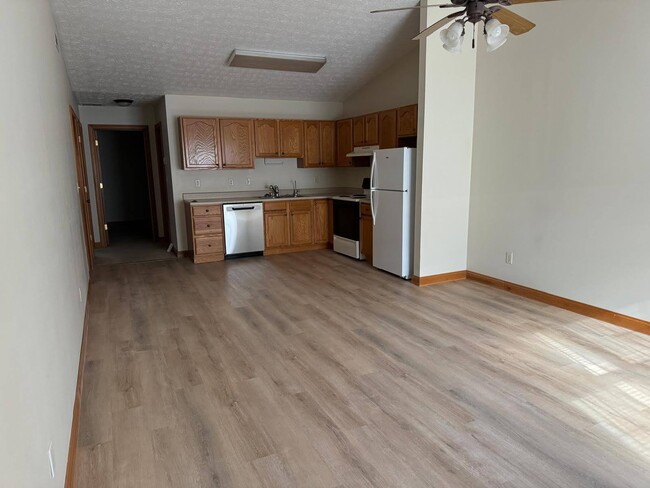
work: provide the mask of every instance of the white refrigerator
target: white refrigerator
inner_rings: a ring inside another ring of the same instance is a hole
[[[409,280],[413,271],[413,239],[415,196],[415,149],[405,148],[378,150],[374,152],[371,172],[370,189],[371,206],[374,226],[373,233],[373,266]]]

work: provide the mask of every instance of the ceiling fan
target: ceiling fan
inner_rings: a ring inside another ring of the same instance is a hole
[[[454,21],[452,25],[440,32],[443,48],[450,52],[457,53],[461,51],[465,33],[465,24],[469,22],[472,26],[473,36],[472,47],[475,48],[475,30],[477,23],[484,21],[484,32],[489,52],[496,50],[506,42],[509,34],[518,35],[525,34],[534,28],[535,24],[504,7],[521,4],[553,1],[557,0],[449,0],[452,3],[424,5],[412,7],[391,8],[371,11],[371,13],[379,13],[430,8],[458,8],[462,9],[447,16],[425,29],[413,39],[416,40],[423,39]]]

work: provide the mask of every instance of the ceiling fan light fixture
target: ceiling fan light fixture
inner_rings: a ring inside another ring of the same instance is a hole
[[[507,25],[500,22],[496,19],[491,19],[485,23],[485,36],[488,47],[487,48],[487,52],[492,52],[504,45],[508,38],[510,31],[510,27]]]
[[[449,52],[454,53],[460,53],[462,49],[462,44],[464,40],[464,24],[460,21],[455,21],[449,28],[445,29],[440,32],[440,37],[443,43],[443,48]]]

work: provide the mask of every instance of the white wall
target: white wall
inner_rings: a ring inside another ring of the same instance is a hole
[[[490,56],[479,49],[469,257],[470,270],[650,321],[650,168],[648,150],[650,123],[650,49],[646,35],[650,4],[645,0],[625,0],[623,8],[614,8],[606,2],[577,0],[517,7],[517,12],[536,22],[538,27],[526,35],[514,38]],[[505,251],[515,252],[515,265],[505,265]]]
[[[154,127],[156,117],[154,105],[147,105],[127,107],[109,106],[83,106],[79,107],[80,121],[83,125],[84,143],[88,176],[90,189],[91,205],[95,242],[100,241],[95,188],[93,182],[94,174],[91,156],[88,125],[149,125],[150,154],[151,154],[157,217],[159,225],[159,234],[162,234],[162,212],[160,202],[160,196],[159,181],[156,156]]]
[[[299,188],[361,187],[362,178],[369,175],[369,168],[335,168],[299,169],[295,159],[285,159],[283,165],[265,165],[263,159],[256,159],[254,170],[212,170],[186,171],[182,169],[182,161],[178,117],[182,115],[194,115],[236,117],[285,118],[334,120],[341,116],[342,103],[227,98],[191,96],[165,95],[164,107],[166,115],[170,179],[173,189],[173,202],[175,224],[172,224],[172,241],[178,250],[187,250],[183,197],[183,193],[231,191],[264,190],[269,184],[278,184],[282,189],[291,188],[291,180],[296,179]],[[201,179],[201,186],[198,190],[195,185],[195,179]],[[251,186],[246,185],[246,180],[251,177]],[[234,181],[234,185],[228,184],[231,177]]]
[[[0,274],[0,456],[0,486],[14,488],[63,487],[64,481],[82,333],[88,277],[85,259],[69,111],[69,105],[75,106],[62,59],[54,46],[55,31],[49,4],[46,0],[3,1],[0,19],[0,61],[3,71],[0,81],[0,91],[6,95],[0,113],[0,163],[3,175],[0,179],[0,221],[3,257]],[[56,478],[50,480],[47,450],[52,441]]]
[[[452,55],[443,49],[438,35],[434,34],[420,44],[420,63],[418,153],[415,252],[415,275],[422,277],[464,270],[467,264],[467,252],[470,182],[471,174],[476,54],[467,40],[462,55]],[[436,9],[424,9],[422,15],[422,29],[440,18],[440,11]]]
[[[417,43],[413,42],[413,50],[345,100],[343,104],[343,117],[356,116],[418,103],[419,69],[419,51]]]

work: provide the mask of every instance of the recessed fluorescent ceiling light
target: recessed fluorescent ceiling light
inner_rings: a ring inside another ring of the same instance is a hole
[[[237,67],[297,72],[310,73],[316,73],[326,64],[326,57],[313,56],[294,54],[253,51],[235,49],[228,60],[228,66]]]

